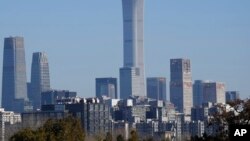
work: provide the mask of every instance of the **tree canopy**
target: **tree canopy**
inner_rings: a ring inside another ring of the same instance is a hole
[[[250,99],[246,99],[248,100],[237,100],[226,103],[229,105],[220,104],[222,105],[217,105],[217,112],[215,112],[209,122],[208,127],[216,127],[216,135],[212,136],[205,134],[201,137],[200,138],[196,136],[191,138],[191,140],[196,141],[225,141],[229,140],[230,127],[234,125],[249,125],[250,123]]]
[[[10,139],[10,141],[84,141],[85,135],[79,120],[72,117],[67,117],[69,118],[59,119],[50,119],[41,127],[36,130],[31,130],[33,129],[28,128],[21,130],[13,135]]]

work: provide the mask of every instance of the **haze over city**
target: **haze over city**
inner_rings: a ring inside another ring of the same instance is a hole
[[[30,76],[32,52],[43,51],[47,52],[50,68],[51,86],[56,89],[66,89],[77,91],[79,96],[86,97],[95,96],[95,77],[119,77],[119,68],[123,66],[122,10],[120,0],[110,0],[102,1],[98,0],[84,1],[50,0],[36,1],[29,0],[23,1],[10,1],[4,0],[0,2],[0,45],[1,47],[0,54],[3,54],[3,42],[5,37],[12,36],[23,36],[25,41],[26,62],[28,81],[30,81]],[[192,80],[202,79],[203,80],[211,80],[225,82],[226,86],[226,90],[236,90],[240,92],[241,98],[249,97],[250,93],[249,81],[250,63],[248,62],[250,49],[250,1],[246,0],[239,1],[227,0],[220,0],[200,1],[196,0],[182,1],[171,1],[167,0],[161,1],[149,0],[145,2],[144,39],[145,65],[145,77],[156,76],[165,76],[169,82],[170,72],[170,58],[188,58],[191,60]],[[1,56],[0,65],[2,67],[2,58]]]

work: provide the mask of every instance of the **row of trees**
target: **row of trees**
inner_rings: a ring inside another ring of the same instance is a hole
[[[81,127],[80,121],[74,118],[70,117],[68,118],[57,120],[53,120],[51,119],[47,121],[44,125],[36,130],[33,130],[29,128],[26,128],[14,134],[10,139],[10,141],[84,141],[85,139],[85,135],[82,128]],[[130,137],[127,141],[139,141],[139,138],[137,132],[133,129],[130,133]],[[105,137],[104,139],[96,139],[94,140],[101,141],[115,141],[112,134],[108,132]],[[126,141],[126,140],[123,135],[122,136],[121,134],[116,137],[116,141]],[[152,137],[151,139],[143,140],[144,141],[153,141]]]
[[[30,128],[28,128],[21,130],[13,135],[10,139],[10,141],[84,141],[85,137],[84,130],[83,130],[79,120],[75,118],[71,117],[67,117],[69,118],[60,119],[56,120],[50,119],[41,127],[35,130],[33,130]]]

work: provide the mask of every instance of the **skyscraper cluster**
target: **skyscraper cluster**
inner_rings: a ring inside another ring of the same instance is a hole
[[[120,99],[126,99],[132,96],[148,97],[159,100],[167,101],[167,82],[165,77],[150,77],[145,80],[144,57],[144,0],[122,0],[123,18],[123,65],[119,70]],[[41,108],[41,93],[51,90],[50,84],[49,65],[46,53],[42,52],[33,52],[31,72],[31,81],[27,83],[24,41],[23,37],[9,37],[4,39],[3,73],[2,84],[2,106],[7,110],[22,112],[25,108],[30,109],[31,105],[35,110]],[[218,82],[211,82],[199,80],[192,84],[191,65],[190,59],[179,58],[170,60],[170,82],[169,86],[170,96],[170,100],[176,107],[178,111],[187,115],[191,115],[191,108],[194,106],[200,106],[203,102],[225,103],[225,84]],[[113,98],[118,98],[117,78],[96,78],[96,97],[107,96]],[[230,94],[228,94],[228,99],[230,99]]]
[[[182,140],[181,136],[188,133],[194,136],[203,136],[203,133],[217,132],[218,131],[210,128],[205,131],[207,124],[212,113],[217,112],[218,108],[215,103],[225,103],[225,98],[229,102],[239,99],[239,91],[229,91],[225,93],[225,84],[221,82],[217,82],[205,80],[198,80],[192,81],[191,64],[190,59],[184,58],[180,58],[170,59],[170,77],[169,81],[170,101],[167,101],[167,78],[163,77],[148,77],[145,81],[144,64],[143,28],[144,12],[144,0],[122,0],[123,14],[123,67],[119,69],[120,77],[120,100],[118,94],[117,78],[109,77],[95,78],[96,97],[92,98],[81,98],[76,96],[76,92],[65,90],[52,90],[50,84],[50,78],[48,58],[46,52],[35,52],[32,57],[31,76],[31,81],[27,83],[24,41],[23,37],[9,37],[4,39],[3,71],[2,86],[2,107],[9,111],[22,112],[23,123],[24,127],[29,125],[33,128],[40,126],[48,119],[60,119],[70,115],[79,119],[88,135],[93,135],[96,137],[103,133],[115,133],[124,134],[127,141],[129,136],[128,134],[130,129],[135,129],[143,138],[152,137],[156,137],[156,140],[165,140],[160,137],[169,137],[178,140]],[[4,121],[1,127],[5,127],[6,117],[19,120],[20,115],[16,115],[12,112],[8,112],[0,107],[0,118]],[[32,110],[32,112],[23,112]],[[125,131],[120,133],[124,129]]]
[[[26,72],[25,52],[24,43],[24,37],[9,37],[4,39],[3,69],[2,86],[2,107],[9,111],[22,112],[28,110],[32,110],[33,108],[40,109],[40,99],[42,91],[50,89],[50,85],[49,72],[48,62],[46,54],[42,52],[37,52],[33,54],[31,76],[31,83],[27,83]]]

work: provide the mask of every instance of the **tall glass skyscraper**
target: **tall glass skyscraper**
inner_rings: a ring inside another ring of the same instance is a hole
[[[144,9],[144,0],[122,0],[123,12],[123,44],[124,60],[124,64],[122,68],[120,68],[120,98],[125,99],[123,98],[127,98],[131,95],[136,96],[146,96],[146,92],[144,73],[144,61],[143,38],[143,31]]]
[[[27,86],[26,69],[25,56],[24,41],[23,37],[9,37],[4,39],[4,45],[3,62],[3,66],[2,87],[2,107],[6,110],[14,111],[16,112],[20,112],[24,111],[24,105],[25,101],[28,101],[27,94]]]
[[[32,61],[31,76],[31,89],[29,95],[29,99],[31,100],[33,107],[33,109],[40,109],[41,103],[41,94],[42,92],[50,90],[50,82],[49,67],[48,60],[47,56],[45,52],[37,52],[33,53]]]
[[[193,106],[193,96],[192,83],[191,68],[191,64],[189,59],[171,59],[170,62],[170,70],[171,74],[170,83],[170,100],[176,107],[178,111],[185,114],[186,115],[190,115],[191,113],[191,109]]]

